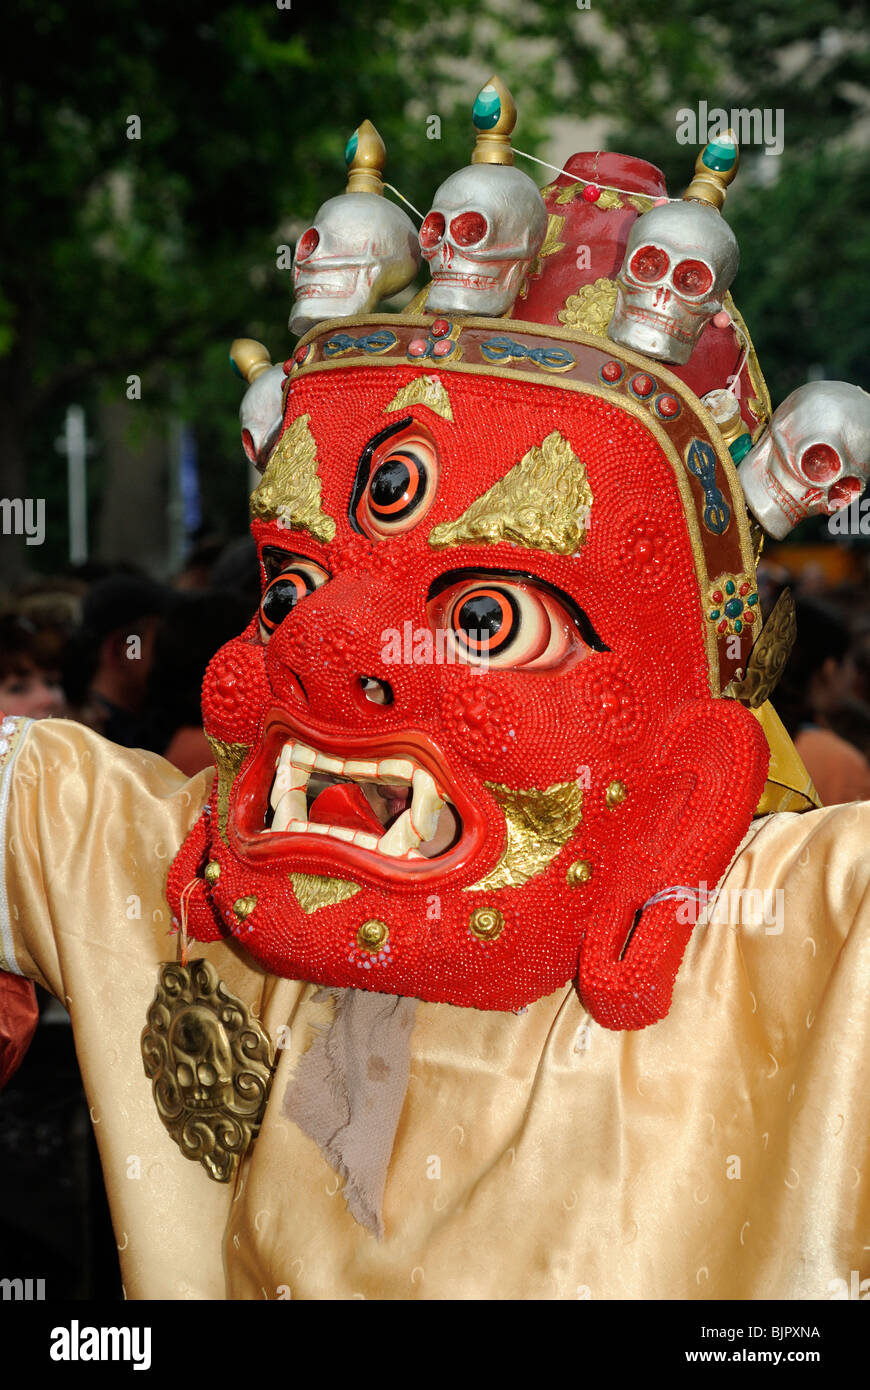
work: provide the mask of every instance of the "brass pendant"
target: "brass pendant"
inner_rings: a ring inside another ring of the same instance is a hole
[[[270,1039],[244,1003],[229,992],[211,963],[201,958],[188,962],[161,964],[158,985],[141,1038],[143,1060],[160,1118],[185,1157],[201,1163],[214,1181],[227,1182],[232,1178],[239,1162],[259,1132],[269,1094],[273,1056]]]

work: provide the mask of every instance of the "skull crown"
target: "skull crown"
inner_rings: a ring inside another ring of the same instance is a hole
[[[312,224],[298,240],[293,267],[295,298],[289,321],[290,331],[301,335],[325,319],[350,317],[372,311],[379,300],[395,294],[408,285],[418,271],[420,255],[416,231],[406,213],[380,195],[367,192],[347,192],[323,203]]]
[[[433,204],[419,231],[422,254],[429,263],[433,282],[427,298],[427,310],[496,317],[510,310],[521,288],[523,276],[543,244],[547,223],[546,209],[537,187],[528,176],[510,165],[475,163],[451,175],[437,190]]]
[[[618,290],[615,308],[607,331],[610,340],[659,360],[687,364],[704,327],[722,308],[722,302],[734,278],[739,264],[738,244],[732,230],[713,207],[698,202],[684,201],[656,207],[636,220],[629,233],[623,265],[617,278]]]
[[[859,498],[870,477],[870,396],[858,386],[840,381],[821,381],[804,384],[789,395],[773,414],[768,431],[742,462],[738,471],[747,503],[766,532],[776,539],[782,539],[800,522],[810,515],[835,513]]]

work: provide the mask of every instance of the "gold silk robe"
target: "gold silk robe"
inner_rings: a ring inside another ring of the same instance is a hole
[[[220,1185],[178,1151],[158,1118],[140,1054],[140,1038],[161,962],[178,955],[163,889],[169,864],[208,796],[210,771],[189,780],[156,755],[118,748],[76,723],[52,721],[18,722],[0,757],[0,810],[5,867],[0,877],[0,965],[39,981],[69,1007],[109,1197],[128,1298],[372,1299],[824,1299],[870,1266],[870,803],[757,819],[722,883],[717,907],[694,930],[667,1019],[641,1032],[611,1033],[592,1024],[570,985],[516,1015],[420,1003],[411,1039],[411,1073],[387,1177],[380,1242],[348,1214],[338,1178],[314,1142],[280,1112],[289,1076],[329,1012],[308,984],[267,976],[231,942],[193,948],[256,1013],[273,1040],[284,1038],[263,1130],[232,1183]],[[782,924],[740,922],[740,889],[781,893]]]

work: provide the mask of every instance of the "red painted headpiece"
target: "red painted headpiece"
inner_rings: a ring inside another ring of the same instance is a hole
[[[760,625],[749,524],[728,443],[698,396],[740,375],[745,427],[757,430],[768,407],[754,361],[746,365],[733,325],[707,325],[686,367],[674,369],[606,339],[615,274],[632,222],[662,187],[657,170],[619,156],[576,156],[544,196],[550,226],[509,318],[413,310],[319,324],[303,339],[286,371],[283,432],[251,501],[263,575],[263,604],[247,630],[214,657],[203,690],[204,721],[219,769],[213,796],[170,872],[169,901],[200,941],[231,934],[266,969],[280,975],[490,1009],[515,1010],[573,980],[592,1016],[610,1028],[637,1028],[664,1016],[690,929],[670,888],[717,883],[747,828],[764,786],[769,748],[756,718],[723,691],[746,664]],[[630,191],[603,197],[603,184]]]

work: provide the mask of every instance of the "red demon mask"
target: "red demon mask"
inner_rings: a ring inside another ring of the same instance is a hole
[[[171,870],[169,900],[200,941],[231,934],[264,968],[279,975],[489,1009],[515,1010],[573,980],[593,1017],[612,1028],[639,1028],[664,1016],[690,929],[670,888],[718,881],[748,826],[765,782],[769,748],[756,718],[722,690],[745,663],[759,616],[746,512],[731,460],[692,391],[672,372],[598,338],[507,320],[442,320],[405,314],[330,325],[305,338],[289,373],[283,434],[251,502],[264,582],[261,608],[247,630],[215,655],[205,679],[202,709],[219,773],[210,802]]]

